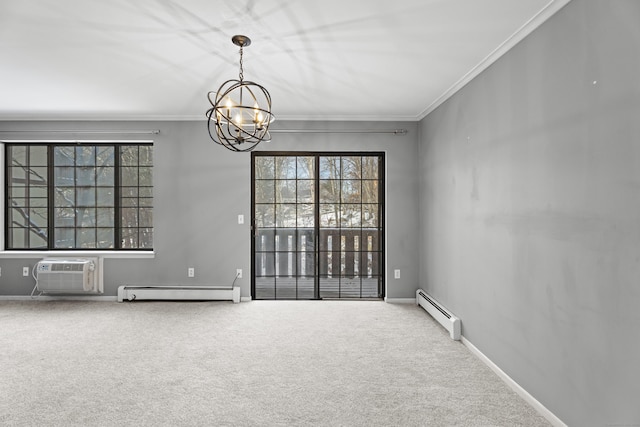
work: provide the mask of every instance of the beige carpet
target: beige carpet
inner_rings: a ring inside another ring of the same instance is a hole
[[[225,302],[144,302],[126,303],[63,301],[0,301],[0,426],[297,426],[312,425],[347,426],[546,426],[550,425],[461,344],[450,340],[447,333],[417,306],[364,301],[267,301],[236,304]]]

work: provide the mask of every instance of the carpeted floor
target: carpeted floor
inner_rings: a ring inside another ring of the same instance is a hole
[[[447,333],[419,307],[370,301],[270,301],[235,304],[227,302],[146,302],[124,303],[67,301],[1,301],[0,306],[0,425],[13,426],[298,426],[315,425],[342,426],[546,426],[550,425],[461,344],[450,340]]]

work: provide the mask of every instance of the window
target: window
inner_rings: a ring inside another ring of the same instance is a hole
[[[153,189],[152,182],[153,160],[153,146],[149,144],[21,144],[11,143],[5,145],[5,183],[5,249],[10,250],[151,250],[153,246]]]

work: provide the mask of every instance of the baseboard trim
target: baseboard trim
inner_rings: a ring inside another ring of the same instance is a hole
[[[72,300],[89,301],[112,302],[117,302],[117,296],[56,296],[46,295],[36,296],[32,297],[28,295],[0,295],[0,301],[55,301]]]
[[[536,410],[541,415],[555,427],[568,427],[560,419],[543,405],[503,371],[476,347],[462,335],[461,341],[468,349],[491,369],[495,373],[515,392]]]
[[[252,297],[242,296],[240,300],[240,302],[250,302],[252,301]]]
[[[397,304],[416,304],[416,299],[414,298],[391,298],[385,297],[384,301],[388,303]]]

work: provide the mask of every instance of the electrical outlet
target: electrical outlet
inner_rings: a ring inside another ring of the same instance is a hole
[[[237,278],[242,278],[243,271],[242,269],[238,269],[236,270],[237,274]]]
[[[240,214],[238,216],[238,224],[244,224],[244,215]]]
[[[394,272],[394,277],[395,279],[399,279],[401,278],[401,274],[400,269],[395,269]]]
[[[23,267],[23,272],[22,270],[23,276],[29,276],[30,270],[29,272],[29,267]]]
[[[188,277],[193,278],[191,277],[195,277],[195,269],[193,267],[189,267],[191,268],[188,268]]]

